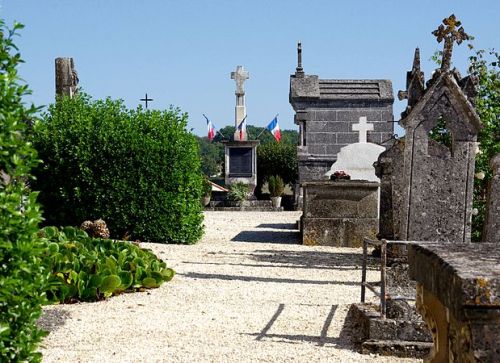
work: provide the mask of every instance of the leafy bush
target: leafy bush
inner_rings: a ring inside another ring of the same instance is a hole
[[[276,143],[264,144],[257,149],[257,179],[258,177],[257,186],[258,184],[257,190],[259,190],[267,179],[272,175],[280,175],[282,178],[285,184],[294,184],[298,176],[297,155],[296,146],[290,144]]]
[[[205,177],[203,181],[203,196],[210,197],[212,193],[212,185],[207,177]]]
[[[34,362],[40,361],[41,356],[36,350],[43,334],[34,324],[41,313],[41,306],[46,300],[43,293],[46,282],[46,274],[41,263],[41,256],[43,252],[43,245],[37,236],[38,224],[41,220],[41,213],[36,202],[37,194],[29,190],[28,185],[30,169],[37,163],[36,153],[33,147],[25,138],[26,125],[25,121],[30,119],[36,110],[33,106],[27,109],[23,106],[22,97],[30,93],[27,86],[20,83],[16,68],[22,61],[13,40],[16,31],[22,28],[21,24],[15,23],[12,31],[6,27],[4,21],[0,19],[0,175],[0,361],[5,362],[23,361]]]
[[[94,239],[89,237],[85,231],[71,227],[66,227],[60,230],[54,227],[46,227],[39,233],[48,245],[44,260],[46,265],[50,271],[49,286],[47,293],[49,300],[53,302],[95,301],[128,291],[144,288],[152,288],[160,286],[164,281],[170,281],[174,275],[174,271],[169,268],[150,251],[142,249],[133,243],[103,239]]]
[[[482,241],[483,237],[482,234],[484,226],[486,211],[486,202],[487,186],[493,175],[489,163],[492,158],[500,152],[500,122],[499,118],[500,112],[500,55],[494,51],[490,51],[488,55],[484,50],[477,50],[470,58],[471,64],[468,72],[477,77],[479,82],[478,93],[476,100],[476,110],[482,121],[483,127],[479,132],[478,137],[481,152],[476,155],[475,169],[477,174],[484,173],[484,178],[475,178],[474,183],[474,207],[479,212],[472,218],[472,241]]]
[[[283,195],[285,185],[284,184],[283,180],[280,176],[276,175],[277,176],[273,175],[267,179],[269,192],[271,197],[279,197]]]
[[[48,225],[79,225],[83,220],[105,219],[113,237],[118,239],[126,235],[133,239],[163,242],[194,243],[201,237],[203,216],[200,201],[202,194],[202,179],[197,143],[193,135],[186,131],[187,116],[174,109],[162,111],[127,110],[121,100],[115,101],[110,99],[95,101],[83,93],[73,98],[60,98],[52,105],[36,129],[34,143],[44,164],[36,172],[37,179],[36,188],[41,191],[40,199],[45,211],[44,215]]]
[[[249,185],[245,183],[241,182],[237,182],[230,185],[228,194],[228,198],[231,200],[239,202],[243,201],[247,199],[249,195]]]

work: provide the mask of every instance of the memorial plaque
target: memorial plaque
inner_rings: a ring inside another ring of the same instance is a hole
[[[229,151],[229,173],[231,177],[245,177],[252,176],[252,148],[246,147],[239,147],[237,148],[231,148]]]

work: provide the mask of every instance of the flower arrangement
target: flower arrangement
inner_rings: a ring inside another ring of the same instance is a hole
[[[349,180],[352,178],[344,171],[335,171],[330,177],[330,179],[334,181],[343,180]]]

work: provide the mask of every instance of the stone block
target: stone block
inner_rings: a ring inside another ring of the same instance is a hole
[[[307,124],[307,137],[309,133],[324,132],[325,130],[325,128],[328,122],[326,121],[308,121]]]
[[[337,133],[337,143],[340,144],[348,144],[357,143],[359,140],[359,136],[357,132],[339,132],[341,133]]]
[[[367,139],[368,142],[380,145],[382,142],[382,133],[378,132],[368,132]]]
[[[493,243],[415,243],[409,245],[410,277],[417,281],[417,308],[433,333],[434,346],[429,359],[436,362],[446,361],[469,362],[500,362],[500,264],[500,245]]]
[[[336,121],[337,119],[337,112],[334,110],[315,110],[314,113],[314,120],[317,121]]]
[[[375,237],[378,225],[377,214],[377,197],[378,183],[361,181],[326,181],[322,182],[307,182],[302,184],[304,191],[304,202],[302,226],[303,243],[309,245],[325,245],[351,247],[362,247],[363,237]]]
[[[307,136],[307,143],[311,145],[323,145],[336,144],[337,139],[336,134],[332,133],[318,132],[309,132]]]

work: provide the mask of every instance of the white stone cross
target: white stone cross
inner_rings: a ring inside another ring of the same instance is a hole
[[[245,80],[249,79],[249,73],[243,69],[243,66],[237,66],[236,70],[235,72],[231,72],[231,79],[234,79],[236,82],[236,94],[241,95],[245,93],[243,88],[243,84]]]
[[[355,124],[352,125],[352,130],[354,131],[358,131],[359,133],[359,143],[367,143],[367,131],[371,131],[375,129],[372,123],[367,123],[367,118],[363,116],[364,117],[359,117],[359,123]]]

